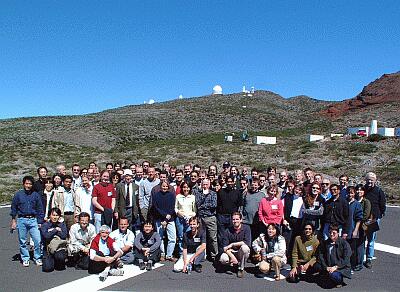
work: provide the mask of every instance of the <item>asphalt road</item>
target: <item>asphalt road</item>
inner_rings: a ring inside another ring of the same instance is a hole
[[[222,291],[226,290],[233,291],[259,291],[269,289],[280,291],[286,291],[291,288],[300,291],[312,291],[324,289],[324,283],[315,283],[301,282],[297,284],[290,284],[285,281],[273,282],[255,277],[253,266],[249,264],[244,279],[238,279],[234,274],[224,273],[216,273],[211,264],[207,262],[203,266],[203,273],[199,274],[194,272],[190,275],[173,273],[171,262],[157,269],[104,288],[103,291]],[[0,213],[0,242],[1,284],[0,291],[40,291],[55,287],[74,280],[87,276],[86,272],[69,268],[63,272],[43,273],[40,268],[32,264],[27,268],[22,267],[19,261],[14,261],[13,257],[19,253],[16,233],[10,234],[9,229],[9,208],[1,208]],[[347,291],[400,291],[400,282],[398,278],[400,267],[400,255],[380,251],[376,251],[376,259],[373,263],[373,268],[369,270],[365,269],[353,275],[353,279],[346,281],[347,285],[341,289]],[[400,208],[388,208],[388,212],[382,222],[382,227],[378,234],[378,242],[400,248],[400,227],[398,219],[400,215]],[[81,287],[86,291],[90,291],[90,287]]]

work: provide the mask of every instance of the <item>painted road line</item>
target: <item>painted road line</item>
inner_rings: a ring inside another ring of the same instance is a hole
[[[400,208],[400,206],[396,205],[386,205],[386,207],[393,208]]]
[[[96,274],[85,277],[44,291],[45,292],[63,292],[83,291],[88,292],[93,291],[97,291],[120,282],[147,272],[146,270],[140,270],[138,266],[134,265],[124,265],[123,269],[125,274],[122,276],[108,276],[106,280],[102,283],[99,279],[99,275]],[[155,269],[163,266],[163,264],[156,263],[153,268]]]
[[[379,243],[376,242],[374,245],[374,249],[380,251],[381,251],[398,255],[400,255],[400,248],[398,247],[393,246]]]
[[[9,208],[12,206],[9,204],[7,205],[0,205],[0,209],[3,208]]]

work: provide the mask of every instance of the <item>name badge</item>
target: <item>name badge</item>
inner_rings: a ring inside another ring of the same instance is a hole
[[[108,196],[111,197],[112,196],[112,192],[108,192]]]
[[[200,242],[200,238],[194,238],[194,242],[198,242],[196,243]]]
[[[316,206],[320,206],[320,202],[319,201],[315,201],[313,205]]]
[[[306,251],[312,251],[313,250],[313,246],[312,245],[310,246],[306,246]]]
[[[271,205],[271,207],[273,210],[277,210],[278,208],[278,206],[276,205]]]

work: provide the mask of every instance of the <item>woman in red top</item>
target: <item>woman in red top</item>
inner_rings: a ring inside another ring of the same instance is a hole
[[[281,225],[284,213],[284,209],[283,204],[281,200],[277,198],[278,192],[278,188],[276,184],[271,184],[267,189],[267,196],[260,201],[258,212],[260,222],[262,222],[264,226],[264,231],[269,224],[274,224],[279,226]]]

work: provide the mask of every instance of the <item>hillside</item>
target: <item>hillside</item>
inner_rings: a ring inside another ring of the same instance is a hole
[[[174,165],[181,166],[188,161],[205,165],[214,162],[220,163],[226,160],[241,166],[255,166],[264,170],[269,164],[290,170],[311,166],[324,174],[336,176],[346,172],[357,180],[368,170],[377,171],[392,201],[398,199],[396,190],[400,185],[395,173],[399,173],[400,167],[399,139],[389,139],[379,142],[368,142],[363,139],[355,140],[348,138],[316,143],[306,143],[306,134],[326,134],[345,131],[348,126],[369,124],[372,114],[379,112],[379,123],[389,125],[398,120],[399,107],[397,103],[388,104],[383,107],[378,104],[345,114],[334,120],[328,119],[321,112],[338,103],[320,101],[304,96],[293,97],[286,99],[272,92],[259,90],[251,97],[245,97],[242,93],[219,96],[204,96],[147,105],[127,106],[82,116],[46,117],[0,120],[0,201],[7,201],[19,186],[20,177],[25,174],[35,174],[36,167],[43,164],[53,171],[56,164],[63,163],[70,165],[76,161],[86,166],[91,161],[97,161],[103,166],[106,161],[141,161],[146,158],[155,163],[168,162]],[[271,146],[260,146],[238,141],[242,130],[248,130],[251,136],[258,135],[270,135],[278,137],[278,144]],[[236,142],[229,144],[223,142],[224,133],[235,133]]]

